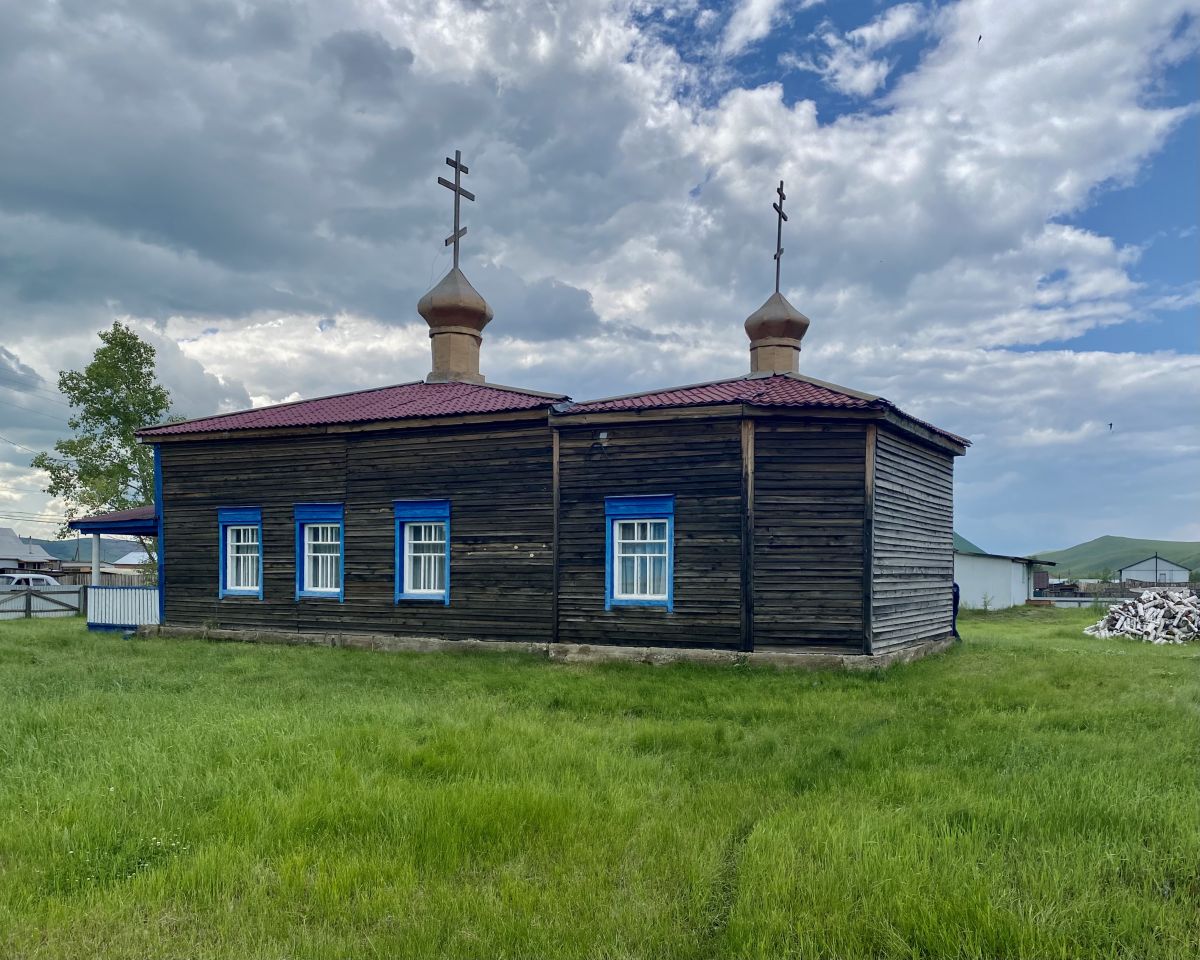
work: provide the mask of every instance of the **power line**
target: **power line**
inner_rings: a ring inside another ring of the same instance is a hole
[[[37,393],[43,395],[46,399],[71,409],[71,404],[63,400],[61,392],[53,391],[13,379],[4,380],[4,378],[8,371],[0,370],[0,385],[15,392],[31,394]]]
[[[31,414],[35,416],[39,416],[65,426],[70,426],[66,419],[35,409],[18,405],[7,401],[0,400],[0,405],[6,406],[20,411],[26,414]]]
[[[32,449],[0,434],[0,440],[7,442],[15,447],[36,455],[38,451]]]
[[[19,523],[33,523],[58,526],[64,522],[64,519],[54,520],[44,520],[34,519],[16,516],[10,516],[6,514],[0,514],[0,519],[8,520]]]
[[[6,507],[7,515],[14,516],[20,516],[32,519],[59,520],[67,519],[63,516],[44,512],[26,511],[17,509],[12,507]]]

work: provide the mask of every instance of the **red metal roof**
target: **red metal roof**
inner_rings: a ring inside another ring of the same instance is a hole
[[[68,524],[69,528],[81,533],[150,536],[156,536],[158,518],[154,504],[141,506],[98,514],[72,520]]]
[[[886,399],[791,374],[774,374],[763,376],[754,376],[673,388],[601,400],[566,404],[556,407],[556,412],[567,415],[592,413],[621,412],[733,403],[762,407],[824,409],[864,409],[890,410],[911,421],[963,445],[970,445],[965,439],[904,413]]]
[[[867,409],[887,402],[869,395],[845,392],[828,385],[784,375],[772,375],[763,377],[751,377],[666,389],[622,397],[569,404],[562,412],[571,414],[582,413],[613,412],[730,403],[742,403],[760,406],[848,408]]]
[[[140,520],[156,520],[155,504],[148,504],[127,509],[102,513],[80,518],[70,523],[116,522]]]
[[[523,411],[549,407],[567,397],[486,384],[471,384],[459,382],[427,383],[418,381],[409,383],[314,399],[292,402],[143,429],[138,435],[147,438],[176,435],[273,428],[306,427],[416,418]]]
[[[632,411],[733,403],[780,408],[888,410],[965,446],[969,441],[903,413],[887,400],[791,374],[744,377],[580,403],[569,402],[567,397],[487,384],[416,382],[271,406],[143,429],[138,435],[145,438],[258,429],[319,426],[458,415],[515,412],[550,408],[560,415]]]

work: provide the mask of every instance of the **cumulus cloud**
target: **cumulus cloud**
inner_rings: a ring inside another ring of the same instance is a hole
[[[727,57],[740,54],[753,44],[767,36],[782,17],[788,4],[786,0],[739,0],[728,20],[721,41],[721,50]],[[794,6],[800,9],[806,9],[820,4],[823,0],[802,0]]]
[[[894,64],[877,55],[891,45],[915,35],[924,29],[926,16],[923,5],[916,3],[903,3],[889,8],[867,24],[841,34],[827,22],[818,34],[827,51],[814,56],[784,55],[781,59],[783,65],[819,74],[829,86],[843,94],[859,97],[870,97],[884,84]]]
[[[317,64],[336,73],[343,98],[387,99],[399,93],[399,84],[413,61],[413,53],[405,47],[393,47],[379,32],[358,30],[342,30],[328,37],[319,44],[313,57]]]
[[[814,320],[801,362],[811,374],[875,392],[980,442],[960,465],[960,514],[992,549],[1033,549],[992,518],[1049,490],[1043,523],[1070,513],[1063,457],[1103,452],[1110,406],[1145,404],[1166,427],[1180,422],[1179,399],[1196,400],[1197,379],[1186,355],[1027,351],[1166,309],[1194,309],[1195,290],[1148,289],[1136,278],[1140,249],[1064,221],[1105,191],[1133,181],[1193,111],[1155,96],[1164,72],[1198,49],[1194,0],[1080,9],[1069,0],[970,0],[931,8],[902,3],[849,30],[820,27],[810,65],[834,89],[874,99],[867,110],[840,114],[703,58],[736,62],[806,5],[752,0],[738,4],[723,25],[700,4],[654,5],[587,0],[561,7],[428,4],[405,0],[366,5],[295,3],[172,5],[126,0],[119,5],[0,3],[0,125],[0,381],[10,355],[51,388],[57,370],[87,362],[98,329],[129,316],[158,339],[161,372],[186,414],[421,378],[428,370],[428,336],[414,303],[448,268],[449,195],[434,184],[446,152],[461,146],[471,168],[464,269],[497,312],[485,335],[483,367],[491,380],[589,396],[731,375],[747,368],[742,319],[762,301],[773,279],[771,185],[785,178],[790,201],[783,278],[789,298]],[[1118,523],[1115,505],[1140,476],[1173,490],[1190,443],[1168,429],[1138,460],[1105,460],[1111,489],[1087,511],[1096,522]],[[29,415],[29,398],[0,390],[0,434],[37,449],[59,436],[51,395]],[[1121,532],[1170,534],[1175,523],[1163,497],[1143,497]],[[716,53],[675,46],[653,17],[705,25]],[[923,32],[921,61],[893,77],[896,44]],[[0,442],[0,469],[27,470],[28,453]],[[1154,400],[1152,383],[1170,383],[1174,406]],[[1039,435],[1078,439],[1039,445]],[[50,509],[32,494],[28,509]]]

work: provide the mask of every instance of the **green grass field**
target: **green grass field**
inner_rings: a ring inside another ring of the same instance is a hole
[[[685,666],[561,666],[511,654],[405,655],[88,635],[77,621],[0,622],[0,956],[50,958],[783,958],[1193,958],[1200,954],[1200,648],[1163,648],[1079,635],[1091,612],[1024,609],[963,619],[964,644],[945,655],[872,675]]]

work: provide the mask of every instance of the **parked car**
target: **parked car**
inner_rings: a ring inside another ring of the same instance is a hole
[[[5,587],[17,589],[61,586],[55,578],[48,575],[19,573],[21,574],[0,574],[0,589]]]

